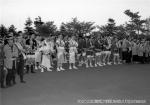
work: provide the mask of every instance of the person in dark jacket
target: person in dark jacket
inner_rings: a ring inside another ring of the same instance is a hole
[[[4,42],[3,44],[3,40],[4,39],[0,38],[0,78],[1,88],[5,88],[6,86],[6,80],[7,70],[4,66],[4,53],[3,49],[4,45],[3,47]]]

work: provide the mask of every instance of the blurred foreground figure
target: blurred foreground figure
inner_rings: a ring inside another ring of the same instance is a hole
[[[8,69],[4,68],[4,54],[3,49],[4,45],[3,47],[4,42],[3,44],[3,40],[4,39],[0,38],[0,78],[1,88],[5,88],[6,86],[6,80],[7,70]]]
[[[16,66],[17,52],[18,51],[16,46],[15,45],[13,41],[13,34],[10,33],[8,37],[7,38],[8,43],[5,45],[3,51],[4,49],[4,58],[5,56],[4,61],[4,68],[5,66],[8,72],[6,78],[6,84],[8,87],[14,85],[12,84],[16,84],[15,78],[16,72]]]

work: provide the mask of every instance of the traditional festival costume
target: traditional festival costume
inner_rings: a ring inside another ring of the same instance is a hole
[[[51,51],[48,41],[47,43],[45,39],[45,45],[38,50],[41,52],[42,52],[42,57],[41,68],[42,66],[41,72],[44,72],[44,68],[45,69],[48,71],[53,71],[49,68],[51,68],[50,55]]]
[[[102,44],[100,40],[101,39],[99,39],[95,41],[95,67],[97,67],[97,65],[102,66],[102,60],[101,62],[102,57],[101,59],[102,53]]]
[[[37,45],[36,47],[37,43],[35,46],[36,41],[35,43],[35,40],[31,39],[28,39],[26,42],[27,51],[26,54],[27,57],[26,62],[27,73],[29,73],[30,68],[31,69],[31,73],[36,73],[34,72],[35,60],[35,53],[36,49]]]
[[[57,71],[65,70],[62,68],[62,64],[64,63],[64,59],[65,47],[64,49],[65,45],[65,44],[63,40],[59,39],[56,41],[57,53]]]
[[[37,50],[35,52],[35,68],[36,70],[39,69],[39,65],[41,64],[42,60],[42,54],[40,50],[40,49],[42,46],[42,42],[41,41],[37,41]]]
[[[92,61],[94,57],[94,44],[92,39],[88,39],[90,40],[86,40],[86,47],[87,47],[86,51],[87,59],[86,66],[87,68],[90,67],[88,66],[93,67],[92,62]],[[88,64],[89,61],[89,65]]]
[[[114,42],[112,45],[112,47],[113,51],[112,49],[113,57],[113,63],[116,64],[120,64],[119,53],[119,43],[118,42]]]
[[[138,47],[136,43],[134,42],[133,41],[131,45],[132,53],[132,62],[137,62],[138,60]]]
[[[144,63],[144,60],[143,62],[144,59],[143,60],[144,53],[144,45],[142,43],[138,45],[138,52],[139,62]]]
[[[110,39],[106,39],[105,42],[104,48],[105,48],[104,52],[103,65],[107,65],[105,64],[111,65],[110,61],[111,49],[111,40]]]
[[[75,63],[77,50],[78,44],[75,40],[71,39],[69,42],[69,61],[70,65],[69,69],[72,69],[71,64],[74,64],[73,68],[76,69],[78,68],[76,66],[75,68]]]

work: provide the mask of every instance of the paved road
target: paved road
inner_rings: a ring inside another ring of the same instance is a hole
[[[19,79],[17,79],[17,83],[15,86],[5,89],[1,90],[1,97],[2,105],[96,105],[98,104],[82,104],[77,102],[77,100],[88,99],[115,99],[113,100],[121,99],[140,100],[144,100],[148,101],[144,104],[128,104],[131,105],[150,105],[150,65],[146,64],[137,64],[133,65],[122,65],[114,66],[116,65],[103,67],[84,69],[85,68],[81,68],[78,70],[68,70],[61,72],[48,72],[32,74],[25,75],[25,79],[28,83],[24,84],[19,83]],[[100,104],[97,105],[124,105],[126,104],[108,104]]]

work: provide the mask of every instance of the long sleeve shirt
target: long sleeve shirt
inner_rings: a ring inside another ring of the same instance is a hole
[[[5,57],[4,62],[4,66],[9,69],[12,69],[13,65],[13,61],[17,59],[14,58],[18,57],[18,47],[17,49],[16,45],[9,46],[7,43],[4,47],[4,55]]]

